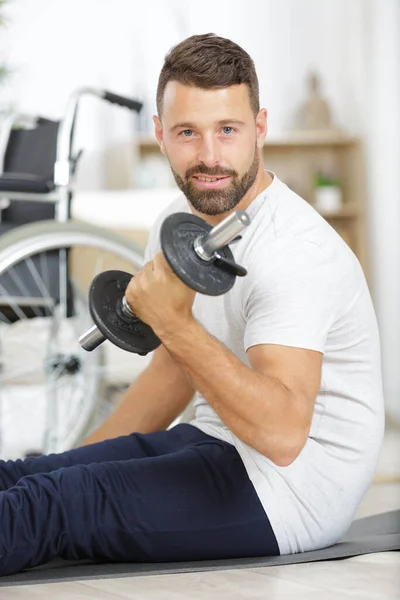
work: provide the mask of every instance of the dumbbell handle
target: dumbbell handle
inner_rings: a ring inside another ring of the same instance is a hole
[[[244,228],[250,224],[250,217],[242,210],[237,210],[213,228],[206,234],[195,239],[194,248],[199,257],[206,261],[212,260],[216,251],[226,246],[230,243],[242,232]]]
[[[100,331],[96,325],[93,325],[79,337],[79,343],[82,348],[87,351],[92,351],[102,344],[106,339]]]
[[[93,325],[79,337],[79,343],[82,348],[87,351],[92,351],[104,342],[106,338],[101,332],[96,325]],[[136,315],[132,310],[126,299],[126,296],[123,296],[122,301],[121,311],[128,317],[132,319],[139,319]]]

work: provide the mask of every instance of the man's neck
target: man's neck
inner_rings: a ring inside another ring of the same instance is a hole
[[[246,209],[256,197],[257,197],[266,189],[272,184],[273,178],[268,171],[262,170],[259,177],[257,177],[253,185],[242,199],[235,209],[239,209],[246,210]]]
[[[262,169],[259,172],[252,186],[238,204],[229,212],[217,215],[206,215],[197,211],[190,205],[190,211],[200,217],[212,226],[215,226],[236,210],[246,210],[253,200],[261,194],[266,189],[270,186],[273,181],[273,178],[269,172]]]

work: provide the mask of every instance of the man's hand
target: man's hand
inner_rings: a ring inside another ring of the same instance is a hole
[[[125,293],[127,301],[134,312],[140,319],[151,327],[161,340],[166,335],[173,335],[174,331],[193,320],[192,307],[196,292],[184,284],[173,272],[166,260],[164,255],[161,251],[155,256],[153,261],[148,262],[130,281]]]

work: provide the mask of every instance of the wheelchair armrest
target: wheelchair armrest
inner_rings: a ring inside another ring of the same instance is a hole
[[[0,177],[0,194],[5,196],[7,192],[41,193],[45,194],[55,190],[55,182],[44,179],[32,174],[5,172]]]

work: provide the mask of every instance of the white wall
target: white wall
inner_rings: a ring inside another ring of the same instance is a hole
[[[323,75],[323,90],[329,99],[337,122],[349,131],[362,135],[365,139],[369,194],[370,232],[373,266],[374,298],[381,330],[387,407],[400,418],[400,292],[399,203],[400,129],[399,119],[400,93],[399,65],[400,1],[395,0],[203,0],[200,4],[191,0],[55,0],[13,0],[7,9],[10,19],[8,31],[1,30],[0,49],[16,72],[8,87],[0,91],[0,104],[11,101],[20,109],[58,117],[71,90],[80,85],[101,86],[122,94],[142,97],[148,104],[147,126],[155,109],[155,92],[158,74],[165,54],[171,46],[190,34],[211,31],[232,38],[248,50],[253,57],[259,74],[262,105],[268,107],[270,132],[277,134],[291,125],[295,107],[304,93],[305,75],[310,68],[316,68]],[[82,108],[77,137],[86,150],[80,171],[80,186],[93,189],[103,186],[104,148],[111,143],[128,141],[138,125],[128,112],[88,98]]]
[[[363,0],[261,0],[203,0],[200,6],[192,0],[68,0],[15,0],[6,8],[10,21],[8,29],[0,31],[0,50],[15,71],[14,77],[0,93],[0,104],[9,100],[20,110],[41,112],[51,117],[61,116],[68,95],[76,86],[89,85],[107,87],[122,94],[142,96],[148,105],[147,126],[152,127],[151,116],[155,111],[155,93],[158,75],[165,54],[172,45],[191,34],[211,31],[232,38],[246,48],[254,58],[259,75],[262,104],[268,108],[270,115],[269,125],[271,134],[278,133],[291,125],[294,108],[305,92],[304,83],[307,70],[315,66],[322,74],[324,90],[330,99],[337,122],[355,132],[361,131],[359,105],[362,100],[358,83],[362,56],[359,49],[361,38],[351,30],[362,22]],[[79,122],[78,137],[86,151],[80,170],[80,187],[100,187],[104,184],[101,173],[103,149],[111,142],[121,142],[129,139],[137,123],[127,111],[105,105],[88,97],[83,103]]]
[[[369,225],[372,248],[371,256],[374,279],[374,301],[378,316],[382,340],[383,360],[383,371],[387,406],[391,414],[400,422],[400,4],[399,0],[368,0],[367,25],[365,53],[367,66],[365,85],[365,99],[363,103],[363,119],[366,145],[369,191]]]

